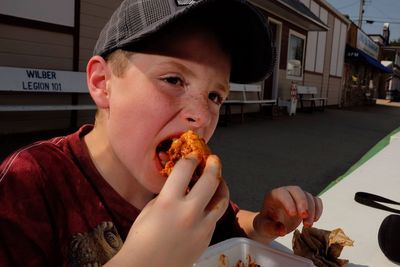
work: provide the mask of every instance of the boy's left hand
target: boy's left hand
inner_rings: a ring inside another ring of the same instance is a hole
[[[279,236],[283,236],[297,228],[302,221],[305,227],[311,227],[315,221],[319,219],[322,213],[323,207],[321,199],[310,194],[310,193],[303,191],[299,186],[287,186],[275,189],[265,196],[261,212],[254,218],[253,225],[255,231],[258,236],[265,239],[273,239]]]

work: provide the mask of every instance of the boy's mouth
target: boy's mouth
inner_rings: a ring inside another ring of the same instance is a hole
[[[193,130],[188,130],[179,136],[175,138],[173,136],[163,141],[157,146],[156,150],[162,169],[159,173],[166,178],[170,175],[175,165],[180,159],[184,158],[193,152],[196,152],[199,160],[198,166],[192,175],[192,180],[193,182],[197,181],[202,174],[205,167],[207,158],[211,153],[210,149],[206,144],[204,139],[197,134],[192,131]]]
[[[166,164],[170,159],[169,158],[168,151],[170,148],[173,141],[173,139],[168,139],[163,141],[157,146],[156,151],[157,155],[161,164],[162,168],[164,168]]]

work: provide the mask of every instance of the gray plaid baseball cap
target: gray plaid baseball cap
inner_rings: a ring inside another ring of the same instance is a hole
[[[251,83],[261,81],[269,76],[275,63],[275,48],[271,39],[271,35],[266,18],[251,4],[246,0],[124,0],[115,11],[101,32],[94,49],[93,54],[105,57],[117,49],[135,51],[135,44],[142,43],[147,39],[153,38],[161,31],[173,23],[179,24],[182,19],[190,20],[194,16],[198,16],[217,28],[223,39],[224,43],[230,53],[232,65],[231,74],[231,82],[240,83]]]

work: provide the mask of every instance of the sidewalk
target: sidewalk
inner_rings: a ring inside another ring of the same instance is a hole
[[[340,258],[349,259],[350,264],[345,266],[360,267],[379,267],[383,266],[388,267],[395,267],[399,265],[391,261],[383,254],[378,241],[384,239],[383,233],[390,234],[387,228],[381,227],[382,223],[392,212],[387,210],[383,207],[392,208],[382,203],[382,207],[369,207],[368,205],[361,205],[361,202],[355,201],[355,195],[360,192],[365,192],[379,195],[389,199],[397,200],[399,196],[398,186],[400,182],[400,169],[398,165],[398,160],[400,156],[400,131],[391,137],[385,138],[386,146],[382,147],[380,151],[376,153],[367,161],[356,168],[349,174],[320,196],[324,204],[324,214],[315,226],[321,229],[333,229],[340,227],[354,242],[354,247],[346,248],[343,250]],[[280,239],[275,242],[285,247],[284,252],[292,248],[292,235],[288,235]],[[365,197],[365,195],[358,195],[359,199]]]
[[[236,120],[225,126],[219,126],[210,142],[211,149],[219,155],[223,163],[223,175],[230,188],[232,199],[238,203],[241,207],[251,209],[259,209],[265,192],[277,187],[287,185],[297,185],[314,194],[318,194],[333,181],[342,175],[376,144],[383,138],[400,126],[400,107],[377,105],[347,109],[325,109],[325,112],[299,113],[295,116],[280,116],[273,119],[255,117],[247,113],[243,124]],[[23,145],[30,143],[36,140],[50,137],[55,133],[49,133],[38,135],[23,135],[0,137],[0,161],[4,158],[7,154]],[[61,135],[66,133],[59,132],[55,134]]]

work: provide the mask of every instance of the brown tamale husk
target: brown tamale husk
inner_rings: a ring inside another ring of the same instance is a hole
[[[353,246],[353,241],[344,234],[343,230],[339,228],[331,231],[329,231],[312,227],[308,228],[303,227],[302,232],[295,230],[293,237],[292,243],[294,254],[307,258],[313,261],[314,264],[319,267],[341,267],[348,263],[348,260],[339,258],[344,246]]]

